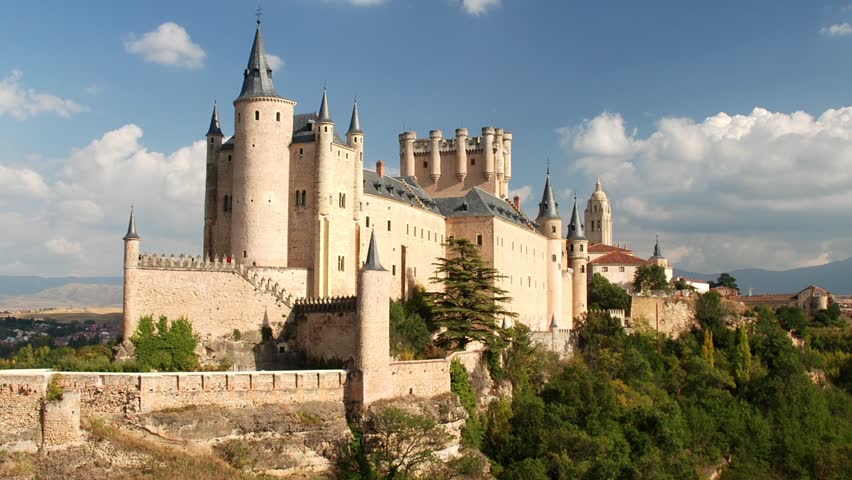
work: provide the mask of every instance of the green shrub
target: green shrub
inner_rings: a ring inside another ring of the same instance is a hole
[[[64,390],[62,386],[60,385],[58,376],[53,376],[49,382],[45,396],[45,401],[58,401],[63,399]]]
[[[141,317],[138,327],[131,340],[136,349],[136,358],[140,366],[159,371],[195,371],[198,367],[198,359],[194,352],[197,345],[197,337],[193,332],[191,323],[186,318],[180,318],[171,322],[165,316],[161,316],[155,326],[152,316]]]
[[[451,389],[458,397],[462,405],[469,415],[462,433],[462,445],[469,448],[479,448],[484,433],[480,419],[477,410],[478,399],[475,391],[472,385],[467,371],[463,364],[457,359],[454,359],[451,364]]]

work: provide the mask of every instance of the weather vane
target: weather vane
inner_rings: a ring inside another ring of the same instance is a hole
[[[546,160],[546,172],[548,176],[550,173],[550,161],[549,156]]]
[[[256,8],[257,23],[260,24],[261,22],[262,12],[263,14],[262,9],[259,4],[257,10]]]

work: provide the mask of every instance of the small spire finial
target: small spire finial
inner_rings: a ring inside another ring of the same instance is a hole
[[[256,8],[257,24],[259,25],[261,24],[262,10],[262,9],[259,4],[257,10]]]
[[[546,172],[548,176],[550,173],[550,161],[549,156],[546,160]]]
[[[135,218],[134,207],[135,206],[131,205],[130,216],[127,232],[123,239],[124,241],[131,240],[138,240],[141,238],[138,234],[136,230]]]

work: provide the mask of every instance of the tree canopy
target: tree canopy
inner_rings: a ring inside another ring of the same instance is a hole
[[[710,286],[714,288],[719,287],[725,287],[733,289],[739,292],[739,288],[736,282],[736,278],[728,273],[721,273],[718,277],[716,281],[711,281]]]
[[[642,265],[636,269],[633,282],[634,291],[639,292],[655,291],[660,290],[665,290],[669,289],[668,281],[664,267],[657,265]]]
[[[587,294],[589,308],[593,310],[600,310],[619,309],[626,310],[630,308],[631,297],[623,288],[608,281],[605,277],[598,273],[595,273],[588,287]]]
[[[192,329],[191,322],[185,318],[180,318],[170,322],[166,316],[160,316],[159,321],[155,324],[151,315],[141,318],[136,331],[130,339],[135,347],[137,361],[142,367],[159,371],[192,371],[197,369],[199,363],[198,358],[194,352],[197,345],[197,339]]]
[[[501,349],[505,342],[499,323],[503,317],[514,317],[518,315],[503,307],[511,301],[506,291],[498,286],[498,280],[502,277],[497,270],[487,265],[482,258],[478,247],[466,239],[458,239],[450,237],[447,242],[448,254],[447,258],[438,258],[435,264],[435,275],[430,280],[443,286],[443,291],[429,294],[432,310],[433,320],[438,327],[443,329],[439,334],[437,340],[439,346],[448,349],[462,349],[469,341],[480,341],[492,348]]]

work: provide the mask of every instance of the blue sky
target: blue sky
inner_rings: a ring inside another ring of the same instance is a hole
[[[599,175],[614,204],[617,240],[649,256],[655,232],[661,234],[665,251],[684,269],[715,271],[745,267],[789,268],[852,256],[852,196],[852,109],[852,5],[848,2],[790,1],[683,2],[464,0],[295,0],[263,3],[263,29],[268,52],[284,60],[274,77],[279,93],[298,102],[297,111],[316,110],[324,83],[328,84],[333,118],[345,126],[356,94],[367,134],[367,165],[379,159],[398,163],[397,134],[405,127],[424,135],[434,127],[449,132],[462,125],[476,132],[484,125],[499,125],[514,133],[512,184],[533,216],[542,185],[545,159],[550,158],[565,217],[573,191],[586,198]],[[0,159],[0,222],[14,231],[0,241],[0,272],[30,274],[118,274],[120,263],[120,235],[130,201],[138,204],[146,251],[200,252],[203,163],[196,143],[206,130],[213,98],[220,102],[225,132],[233,131],[231,101],[237,96],[254,29],[254,6],[243,2],[46,2],[4,5],[4,17],[12,20],[0,32],[0,139],[6,147]]]

